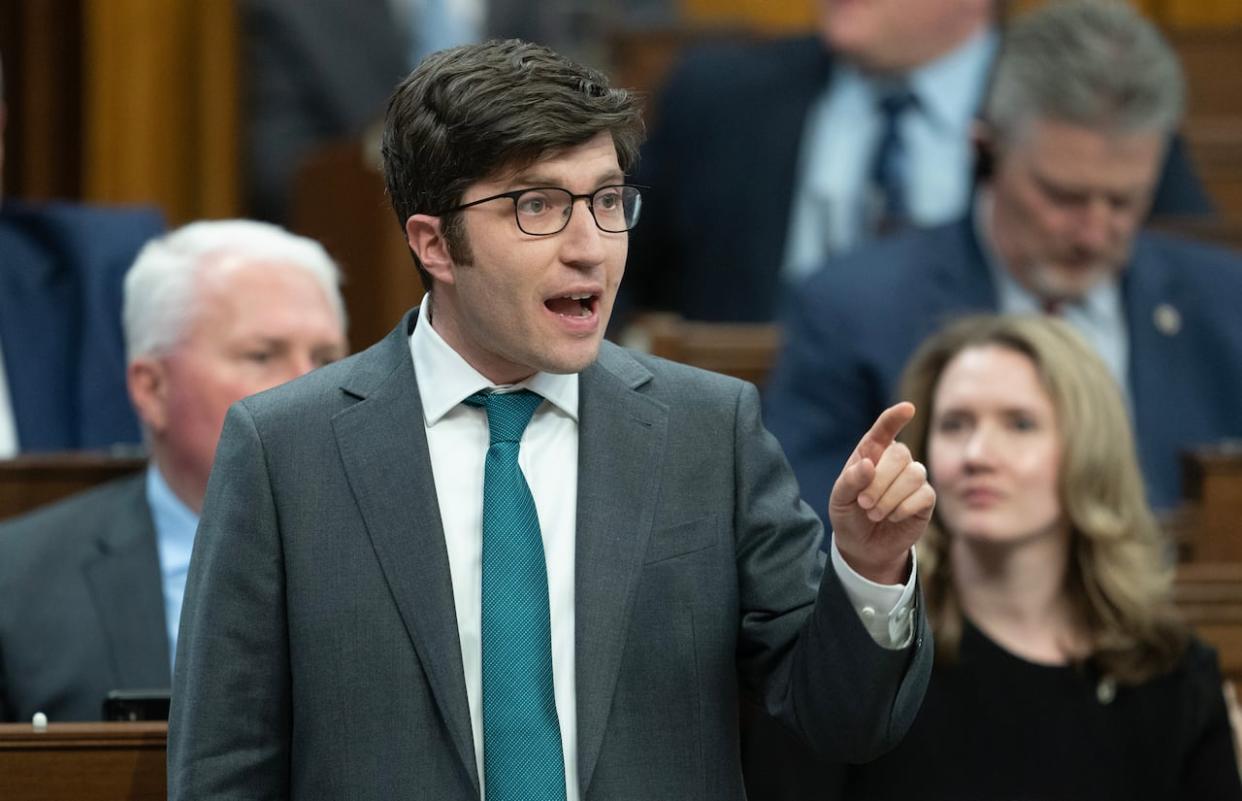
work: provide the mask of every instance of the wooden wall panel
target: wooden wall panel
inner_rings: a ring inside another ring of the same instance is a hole
[[[1236,26],[1242,25],[1242,3],[1237,0],[1158,0],[1148,4],[1156,6],[1151,12],[1154,18],[1170,29],[1197,29]]]
[[[83,97],[87,136],[85,146],[84,197],[90,201],[154,203],[161,206],[174,224],[202,217],[235,216],[239,211],[239,153],[238,50],[235,7],[231,2],[202,3],[195,0],[83,0],[86,62]]]
[[[817,3],[812,0],[680,0],[681,16],[688,25],[727,26],[744,26],[756,31],[767,33],[781,33],[811,30],[815,24]]]
[[[81,29],[80,0],[0,0],[0,49],[3,53],[5,100],[7,107],[6,146],[3,189],[6,194],[32,199],[75,198],[80,194],[82,123],[79,100],[81,92]]]

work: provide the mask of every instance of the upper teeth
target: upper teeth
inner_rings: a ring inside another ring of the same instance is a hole
[[[570,300],[587,300],[593,296],[590,294],[575,294],[567,296]]]

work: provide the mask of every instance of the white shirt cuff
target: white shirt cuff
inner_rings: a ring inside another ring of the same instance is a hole
[[[913,638],[914,589],[917,575],[917,555],[912,547],[910,577],[904,585],[887,585],[874,582],[860,575],[849,566],[839,551],[834,537],[831,542],[830,551],[833,567],[848,597],[864,626],[878,645],[887,649],[900,650],[909,646]]]

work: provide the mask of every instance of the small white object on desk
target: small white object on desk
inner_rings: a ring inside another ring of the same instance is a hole
[[[48,720],[44,712],[36,712],[32,719],[32,725],[35,732],[47,732]]]

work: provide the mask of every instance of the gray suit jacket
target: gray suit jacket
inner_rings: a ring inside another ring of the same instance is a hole
[[[108,483],[0,526],[0,720],[29,721],[34,713],[42,710],[52,722],[100,720],[105,693],[114,689],[161,689],[170,686],[170,658],[155,533],[145,495],[144,474]]]
[[[170,723],[169,778],[170,799],[257,798],[478,799],[479,789],[448,562],[408,341],[413,316],[387,338],[360,354],[234,406],[224,426],[191,565],[182,620]],[[625,351],[605,342],[598,361],[580,376],[580,446],[575,593],[579,776],[584,799],[734,799],[743,797],[738,742],[738,681],[757,691],[770,709],[826,754],[851,761],[876,755],[900,739],[919,705],[930,667],[930,638],[920,612],[914,648],[888,652],[871,641],[835,577],[817,556],[823,528],[803,502],[777,443],[762,429],[753,385]]]

